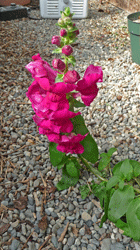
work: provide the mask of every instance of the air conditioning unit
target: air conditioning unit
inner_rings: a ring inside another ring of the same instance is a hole
[[[40,11],[41,17],[45,18],[49,18],[56,19],[60,17],[60,11],[64,11],[65,7],[70,7],[71,13],[75,13],[74,17],[73,18],[75,19],[86,18],[88,14],[88,0],[40,0]]]

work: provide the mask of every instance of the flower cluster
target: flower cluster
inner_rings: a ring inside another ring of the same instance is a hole
[[[34,80],[26,94],[32,104],[32,107],[35,113],[33,119],[39,128],[39,133],[47,136],[50,142],[53,142],[57,144],[57,150],[67,153],[82,154],[84,151],[84,147],[79,143],[88,135],[75,134],[72,119],[76,116],[82,114],[79,112],[74,112],[74,107],[70,107],[69,98],[75,98],[80,95],[82,100],[85,105],[89,106],[96,96],[98,92],[98,89],[96,83],[103,80],[103,73],[101,67],[90,65],[86,70],[83,79],[80,80],[80,76],[76,70],[68,70],[68,64],[70,63],[74,64],[75,58],[71,55],[73,51],[72,47],[69,44],[75,41],[76,37],[79,33],[79,32],[71,20],[73,18],[67,8],[62,14],[62,18],[58,20],[58,25],[61,27],[60,36],[53,36],[52,43],[58,46],[60,50],[58,53],[62,52],[65,63],[60,59],[53,59],[52,63],[53,69],[51,67],[48,63],[41,58],[39,54],[32,57],[33,61],[26,65],[26,69],[31,73]]]

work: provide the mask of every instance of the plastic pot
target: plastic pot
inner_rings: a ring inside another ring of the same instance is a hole
[[[135,20],[140,20],[139,17],[140,19],[140,12],[135,12],[137,13],[133,13],[129,15],[128,16],[128,29],[130,33],[131,48],[132,60],[136,63],[140,65],[140,23],[135,22]]]

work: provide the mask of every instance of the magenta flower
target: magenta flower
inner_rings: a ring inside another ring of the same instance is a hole
[[[76,89],[76,85],[72,84],[66,84],[63,82],[59,82],[50,87],[50,91],[54,93],[65,93],[65,94],[70,92]]]
[[[36,56],[35,54],[32,58],[34,61],[31,62],[24,67],[31,73],[33,78],[38,77],[47,77],[48,80],[50,84],[53,84],[55,81],[56,75],[57,77],[57,72],[53,70],[47,62],[43,60],[42,59],[38,53]]]
[[[54,135],[50,134],[48,135],[48,139],[53,142],[58,143],[57,150],[65,153],[78,154],[82,154],[84,151],[84,147],[80,144],[80,140],[81,141],[86,137],[88,133],[84,135],[79,134],[75,135],[72,132],[69,136],[63,135],[58,135],[60,136],[53,134]]]
[[[33,61],[38,60],[42,60],[42,58],[41,58],[39,53],[36,55],[32,56],[32,60],[35,60]]]
[[[60,32],[60,36],[62,36],[62,37],[67,35],[67,31],[65,29],[61,29]]]
[[[52,64],[53,68],[57,69],[61,71],[64,71],[66,66],[64,62],[60,59],[55,59],[57,58],[53,59]]]
[[[84,76],[91,74],[97,73],[97,75],[98,73],[100,77],[99,78],[98,82],[103,82],[103,72],[101,67],[99,66],[95,66],[91,64],[91,65],[88,66],[85,72]]]
[[[36,114],[40,117],[50,117],[51,111],[55,111],[61,109],[69,109],[69,103],[67,99],[65,94],[59,93],[58,94],[52,93],[41,88],[38,82],[36,81],[34,81],[28,89],[28,91],[26,94],[32,104],[32,106]]]
[[[74,71],[69,71],[64,75],[63,82],[66,83],[73,84],[77,82],[80,78],[80,76],[77,71],[73,70]]]
[[[68,56],[73,52],[73,50],[71,46],[69,45],[65,45],[62,49],[62,53]]]
[[[53,45],[54,44],[57,45],[59,48],[61,41],[61,40],[60,36],[53,36],[51,41]]]
[[[45,118],[41,118],[35,115],[33,117],[34,122],[39,126],[39,132],[42,134],[44,134],[48,136],[48,134],[53,134],[53,133],[57,134],[64,133],[69,133],[73,130],[73,126],[72,122],[68,119],[64,120],[66,121],[58,120],[50,120]]]
[[[97,85],[96,83],[103,80],[103,73],[101,67],[96,66],[92,65],[90,65],[86,70],[84,76],[82,80],[78,81],[76,90],[80,92],[81,93],[81,97],[83,101],[86,106],[89,106],[90,104],[94,99],[97,95],[98,91]]]

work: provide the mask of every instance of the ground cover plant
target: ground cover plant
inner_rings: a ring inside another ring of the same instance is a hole
[[[114,148],[109,149],[108,152],[99,155],[98,147],[95,141],[89,132],[81,115],[80,111],[76,112],[78,108],[89,106],[96,97],[99,91],[97,83],[103,81],[103,72],[100,66],[89,65],[86,70],[82,79],[77,71],[68,69],[70,65],[75,66],[76,61],[73,55],[73,49],[72,45],[77,39],[79,32],[72,20],[72,15],[69,8],[65,8],[65,12],[61,12],[61,16],[57,24],[60,28],[60,35],[53,36],[51,42],[58,47],[52,53],[61,54],[61,59],[55,58],[52,62],[52,67],[45,61],[38,54],[32,57],[33,61],[26,65],[27,70],[29,70],[34,80],[28,90],[27,95],[32,104],[35,114],[32,118],[39,128],[39,133],[47,136],[49,143],[50,160],[52,165],[62,170],[62,177],[56,186],[58,190],[63,190],[75,185],[78,181],[80,177],[80,172],[83,167],[99,178],[99,182],[92,181],[90,185],[84,185],[80,187],[81,195],[84,200],[91,193],[99,198],[101,206],[104,212],[101,220],[100,227],[102,227],[103,223],[108,219],[116,224],[115,225],[123,230],[124,234],[132,238],[136,241],[140,241],[140,189],[135,184],[140,185],[140,164],[138,161],[127,159],[117,163],[112,169],[110,165],[112,154],[118,149]],[[81,99],[79,102],[79,96]]]

